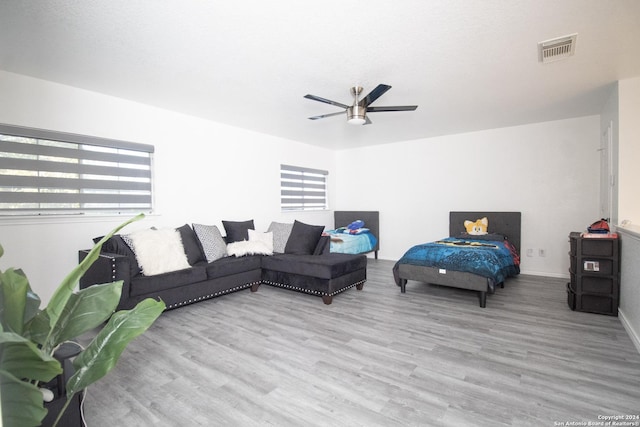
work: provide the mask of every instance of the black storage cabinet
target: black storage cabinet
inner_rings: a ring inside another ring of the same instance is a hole
[[[567,285],[568,303],[572,310],[617,316],[618,312],[620,285],[620,241],[617,235],[611,235],[592,237],[579,232],[571,232],[569,236],[570,250],[570,281]]]

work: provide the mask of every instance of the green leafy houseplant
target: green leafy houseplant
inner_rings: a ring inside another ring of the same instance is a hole
[[[102,325],[91,343],[73,360],[75,371],[66,384],[67,400],[54,425],[59,421],[74,395],[104,376],[112,369],[129,342],[149,328],[165,309],[164,302],[151,299],[144,300],[131,310],[115,311],[122,291],[122,281],[96,285],[74,292],[76,285],[81,277],[98,257],[103,243],[125,226],[145,216],[142,213],[117,227],[99,241],[84,260],[63,280],[44,309],[40,309],[40,299],[31,289],[23,270],[10,268],[4,272],[0,271],[0,398],[1,426],[38,426],[47,414],[38,384],[48,382],[62,373],[62,366],[53,355],[58,346]],[[0,245],[0,258],[5,252]]]

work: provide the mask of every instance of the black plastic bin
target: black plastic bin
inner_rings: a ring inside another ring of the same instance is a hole
[[[570,309],[575,311],[576,307],[576,294],[574,290],[572,289],[571,284],[569,281],[567,284],[567,302]]]

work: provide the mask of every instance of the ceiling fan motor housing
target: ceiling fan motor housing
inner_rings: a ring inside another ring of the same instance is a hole
[[[347,109],[348,122],[349,124],[360,125],[364,124],[366,121],[365,114],[366,116],[366,107],[357,104],[352,106]]]

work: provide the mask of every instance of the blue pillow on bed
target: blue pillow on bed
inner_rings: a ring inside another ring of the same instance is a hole
[[[356,220],[347,226],[348,229],[352,230],[356,230],[362,228],[364,225],[364,221],[360,220]]]

